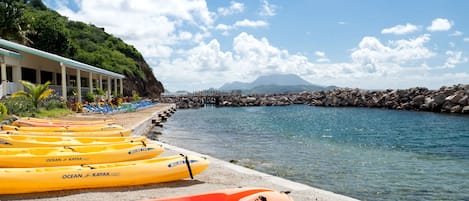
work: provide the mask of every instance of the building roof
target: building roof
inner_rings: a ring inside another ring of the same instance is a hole
[[[112,77],[117,78],[125,78],[125,76],[121,74],[113,72],[100,68],[93,66],[80,62],[67,58],[54,54],[43,51],[22,45],[6,40],[0,38],[0,46],[2,46],[19,52],[23,52],[38,56],[44,58],[62,63],[69,67],[95,73],[101,74]],[[15,56],[21,58],[24,56],[20,54],[22,53],[17,53],[12,51],[0,48],[0,54],[11,56]]]
[[[23,58],[23,56],[22,55],[12,51],[1,48],[0,49],[0,55],[13,56],[11,57]]]

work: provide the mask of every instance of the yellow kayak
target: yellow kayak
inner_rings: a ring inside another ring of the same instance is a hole
[[[154,157],[162,153],[164,149],[161,145],[154,143],[147,143],[143,142],[124,143],[104,145],[84,146],[45,147],[25,148],[4,148],[0,149],[0,167],[40,167],[63,166],[86,164],[94,164],[146,159]]]
[[[36,127],[22,126],[2,125],[2,130],[26,131],[45,132],[84,132],[105,131],[109,131],[122,130],[126,129],[121,126],[116,125],[112,125],[100,126],[102,125],[94,126],[95,125],[89,126],[73,126],[51,127]]]
[[[10,131],[12,130],[4,131],[0,131],[0,134],[15,135],[25,135],[46,136],[59,136],[80,137],[125,137],[130,136],[132,131],[128,129],[124,129],[126,130],[105,131],[83,132],[51,132],[29,131]]]
[[[14,126],[19,126],[40,127],[54,127],[75,126],[101,126],[112,125],[116,123],[113,121],[104,121],[106,120],[100,121],[49,121],[44,119],[39,121],[30,119],[31,120],[28,120],[23,118],[15,121],[11,124]]]
[[[74,121],[70,120],[54,119],[45,119],[29,117],[25,117],[23,118],[17,119],[23,121],[36,122],[40,122],[53,123],[57,123],[72,124],[76,122],[82,123],[85,124],[103,123],[114,123],[114,120],[112,119],[100,120],[78,120]]]
[[[4,168],[0,169],[0,194],[13,194],[73,189],[113,187],[136,185],[173,181],[187,178],[200,173],[208,167],[209,163],[206,159],[200,157],[190,156],[178,156],[166,157],[135,161],[114,163],[79,166],[69,166],[41,168]]]
[[[0,148],[17,148],[40,147],[45,147],[68,146],[78,146],[101,145],[115,143],[146,141],[147,138],[144,136],[122,137],[74,137],[50,136],[28,135],[18,135],[4,134],[0,134]]]

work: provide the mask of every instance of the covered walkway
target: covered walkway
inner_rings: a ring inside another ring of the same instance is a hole
[[[70,59],[57,55],[32,48],[2,39],[0,39],[0,63],[1,67],[0,74],[1,79],[0,92],[0,97],[11,94],[24,88],[19,80],[25,80],[37,84],[43,84],[49,81],[53,84],[49,85],[60,95],[66,100],[68,94],[72,89],[76,90],[76,94],[78,101],[82,101],[82,95],[88,92],[93,92],[98,88],[103,89],[106,93],[106,97],[110,98],[112,93],[119,95],[123,95],[123,83],[124,75],[116,73]]]

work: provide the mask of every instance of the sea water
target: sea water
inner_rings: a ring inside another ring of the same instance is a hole
[[[256,107],[222,108],[208,107],[200,109],[179,110],[169,119],[159,140],[206,154],[250,168],[312,186],[363,200],[469,200],[469,116],[362,108],[338,108],[297,105],[281,107]]]

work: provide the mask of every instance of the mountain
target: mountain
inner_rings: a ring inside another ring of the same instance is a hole
[[[137,92],[140,96],[151,97],[158,97],[164,90],[162,83],[157,80],[151,69],[142,56],[132,45],[126,44],[123,40],[105,32],[103,28],[77,21],[72,21],[56,12],[48,8],[39,0],[20,1],[12,0],[0,1],[0,12],[8,15],[0,15],[0,21],[2,25],[0,28],[0,37],[29,46],[33,48],[52,53],[111,71],[125,75],[124,84],[124,96],[132,96],[133,91]]]
[[[255,87],[269,85],[285,86],[306,85],[312,85],[312,84],[298,76],[299,75],[289,74],[270,74],[272,75],[267,75],[258,77],[257,79],[252,82],[248,83],[240,82],[236,81],[231,83],[224,84],[223,86],[218,89],[224,91],[237,90],[242,90],[251,89]]]
[[[293,74],[274,74],[270,75],[261,76],[252,82],[247,83],[238,81],[224,84],[219,90],[224,91],[242,90],[242,94],[264,94],[283,93],[287,93],[307,91],[317,91],[330,89],[335,88],[334,86],[326,87],[314,85],[298,76]]]

